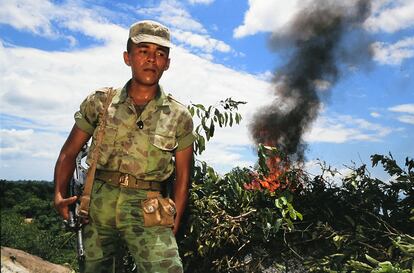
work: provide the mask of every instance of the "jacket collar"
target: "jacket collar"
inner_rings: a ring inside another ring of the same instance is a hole
[[[131,80],[130,80],[123,86],[125,87],[117,89],[116,94],[113,99],[113,104],[121,104],[128,100],[132,102],[131,98],[128,97],[128,93],[127,88]],[[155,105],[158,107],[164,106],[168,106],[170,105],[170,101],[160,85],[158,85],[158,88],[157,93],[153,100],[155,100]]]

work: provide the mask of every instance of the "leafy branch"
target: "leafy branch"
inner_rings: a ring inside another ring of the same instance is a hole
[[[188,108],[192,116],[196,115],[200,120],[200,124],[195,127],[196,140],[195,143],[195,154],[201,155],[205,149],[206,141],[209,141],[214,135],[216,126],[218,125],[221,128],[229,126],[230,127],[241,122],[242,118],[241,114],[237,112],[240,105],[247,103],[243,101],[236,101],[231,98],[228,98],[219,102],[218,106],[213,106],[211,105],[207,107],[201,104],[192,104],[188,106]]]

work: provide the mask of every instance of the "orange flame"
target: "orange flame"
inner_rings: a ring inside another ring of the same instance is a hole
[[[275,154],[266,159],[266,164],[269,171],[267,175],[261,178],[259,176],[256,172],[252,174],[253,178],[251,182],[244,184],[244,188],[248,190],[267,190],[270,192],[274,192],[279,189],[282,190],[288,188],[293,191],[295,190],[295,186],[290,182],[287,175],[291,168],[291,164],[289,158],[284,156],[283,157],[279,154]],[[266,146],[273,147],[268,145]]]
[[[269,174],[260,181],[261,184],[263,188],[268,189],[271,193],[280,188],[283,189],[287,186],[288,182],[287,178],[285,176],[286,173],[289,169],[290,165],[288,161],[286,160],[282,160],[281,156],[276,156],[269,158],[266,163],[269,169]]]

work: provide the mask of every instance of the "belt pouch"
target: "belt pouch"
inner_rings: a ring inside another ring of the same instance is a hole
[[[148,192],[147,199],[141,202],[143,213],[144,227],[159,226],[164,226],[173,227],[174,223],[174,218],[176,211],[175,205],[173,201],[169,198],[162,198],[160,194],[152,192]]]
[[[175,203],[169,198],[159,198],[158,200],[160,205],[160,209],[161,221],[160,225],[165,226],[173,227],[174,225],[174,217],[176,213]]]

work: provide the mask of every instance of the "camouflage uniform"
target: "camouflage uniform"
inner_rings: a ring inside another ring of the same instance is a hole
[[[148,103],[140,115],[137,112],[132,100],[127,93],[127,84],[122,89],[118,89],[108,110],[107,124],[105,128],[105,135],[100,148],[97,170],[114,171],[132,175],[138,179],[148,181],[166,181],[174,171],[173,152],[184,149],[194,142],[192,117],[186,108],[159,89],[155,98]],[[175,239],[171,228],[162,226],[152,227],[143,227],[143,219],[141,205],[141,201],[147,198],[147,191],[120,187],[95,179],[93,188],[90,207],[90,223],[84,227],[84,241],[86,253],[85,272],[114,272],[115,257],[120,253],[119,242],[125,243],[134,258],[140,273],[147,272],[182,272],[182,266]],[[98,117],[106,97],[105,89],[96,91],[87,97],[81,105],[79,111],[75,113],[75,120],[77,127],[92,135],[91,149],[94,149],[97,131]],[[137,122],[143,122],[142,130],[137,126]]]

